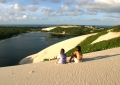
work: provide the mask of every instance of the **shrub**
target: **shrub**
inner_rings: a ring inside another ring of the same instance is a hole
[[[113,27],[112,30],[113,28],[112,32],[120,32],[120,25]]]

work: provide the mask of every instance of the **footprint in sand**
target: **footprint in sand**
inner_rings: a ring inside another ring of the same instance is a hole
[[[34,71],[30,71],[32,72],[28,72],[30,73],[34,73]]]

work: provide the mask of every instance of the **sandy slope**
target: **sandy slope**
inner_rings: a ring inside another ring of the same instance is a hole
[[[101,36],[93,42],[91,43],[101,42],[99,41],[108,40],[116,37],[120,37],[120,32],[110,32],[106,34],[102,36]]]
[[[47,28],[42,28],[43,31],[49,31],[57,27],[49,27]]]
[[[31,55],[21,60],[19,63],[20,64],[35,63],[42,61],[45,59],[51,59],[55,57],[59,54],[61,48],[64,48],[66,52],[73,48],[86,38],[89,36],[93,35],[95,34],[87,34],[89,35],[85,35],[73,38],[60,42],[49,47],[43,50],[38,53]],[[100,41],[107,40],[117,37],[119,37],[120,36],[120,32],[110,32],[106,34],[102,36],[101,36],[93,42],[91,43],[95,43]]]
[[[54,64],[55,61],[50,61],[37,63],[33,64],[29,64],[17,66],[7,67],[0,68],[0,85],[120,85],[120,47],[118,48],[116,48],[102,51],[85,54],[84,53],[84,57],[83,62],[77,64],[73,63],[71,63],[63,65],[58,64]]]
[[[21,60],[19,63],[20,64],[32,63],[36,63],[42,61],[44,60],[42,59],[47,59],[45,58],[50,59],[51,59],[55,57],[60,53],[60,49],[63,48],[64,48],[66,52],[73,48],[86,38],[89,36],[94,35],[97,33],[93,33],[95,34],[90,34],[77,37],[66,40],[53,45],[43,50],[38,53],[31,55]]]
[[[54,26],[54,27],[42,28],[43,31],[49,31],[56,28],[58,26]],[[79,27],[77,26],[60,26],[59,27],[66,28],[75,27]]]

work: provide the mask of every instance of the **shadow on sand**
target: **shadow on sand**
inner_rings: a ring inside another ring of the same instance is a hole
[[[96,60],[107,58],[116,56],[120,55],[120,54],[116,54],[112,55],[109,55],[99,56],[91,58],[83,58],[83,62],[91,61]]]

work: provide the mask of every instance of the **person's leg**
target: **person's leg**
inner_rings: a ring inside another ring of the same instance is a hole
[[[72,54],[69,60],[70,63],[73,58],[74,58],[74,54]]]

